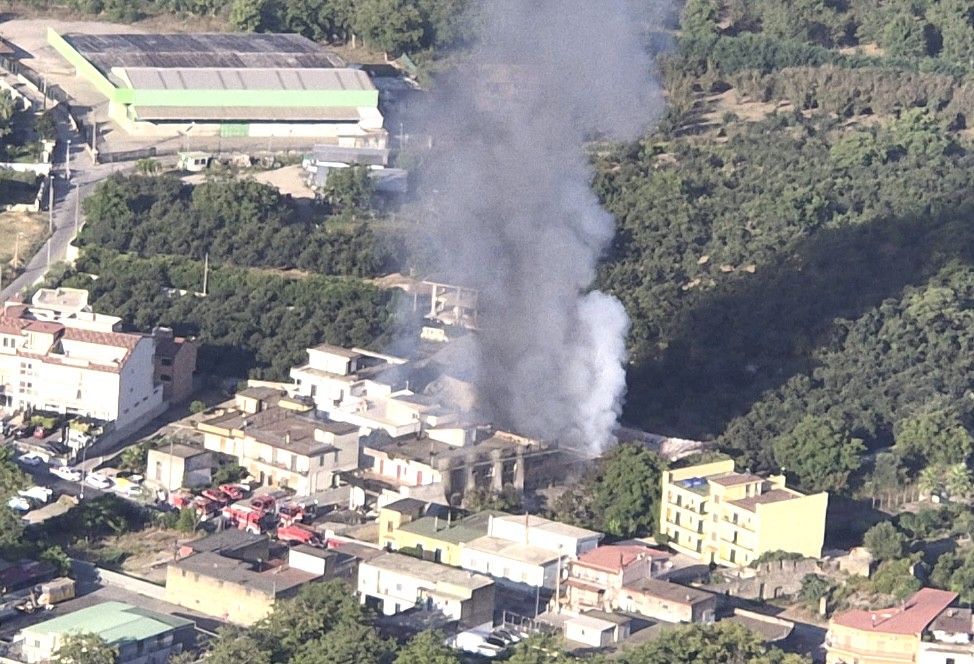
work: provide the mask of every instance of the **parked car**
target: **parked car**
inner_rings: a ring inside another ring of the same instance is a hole
[[[276,512],[277,506],[277,501],[272,497],[268,495],[261,495],[253,498],[250,504],[262,512],[272,514]]]
[[[228,496],[232,500],[236,501],[245,498],[247,493],[243,488],[234,484],[223,484],[219,486],[219,490]]]
[[[50,435],[51,431],[47,429],[43,426],[36,426],[33,431],[32,436],[36,439],[43,439]]]
[[[31,502],[27,499],[19,495],[11,498],[7,501],[7,506],[17,511],[26,512],[32,508]]]
[[[108,477],[97,473],[89,473],[85,479],[86,483],[98,489],[107,489],[111,487],[113,483]]]
[[[140,484],[131,477],[115,477],[114,482],[116,491],[125,495],[132,496],[138,496],[142,494],[142,488]],[[142,478],[139,476],[132,476],[137,477]]]
[[[32,453],[28,453],[20,456],[16,459],[22,464],[33,467],[39,466],[44,463],[44,459],[38,455]]]
[[[55,476],[68,481],[80,481],[82,478],[82,474],[80,470],[67,466],[59,466],[51,469],[50,472]]]
[[[47,487],[33,486],[25,490],[18,491],[18,495],[24,498],[31,499],[43,503],[47,503],[53,495],[53,490]]]
[[[515,644],[521,641],[522,637],[520,635],[505,629],[496,629],[490,635],[503,641],[509,645]]]

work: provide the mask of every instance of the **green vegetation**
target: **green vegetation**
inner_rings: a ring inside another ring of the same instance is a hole
[[[306,360],[305,348],[327,341],[344,346],[364,346],[381,342],[390,329],[393,304],[390,293],[353,279],[319,277],[293,278],[229,267],[217,267],[209,270],[207,295],[202,297],[203,262],[174,257],[137,258],[102,249],[88,248],[73,268],[56,275],[51,283],[89,289],[93,309],[122,317],[131,329],[148,330],[157,325],[173,326],[176,334],[195,337],[201,346],[197,366],[204,373],[228,376],[247,376],[278,380],[286,379],[288,369]]]
[[[658,455],[638,443],[627,443],[611,448],[599,458],[577,486],[564,492],[551,507],[552,516],[561,521],[595,529],[616,537],[651,536],[656,534],[658,526],[661,474],[666,466]]]
[[[626,650],[618,660],[623,664],[695,664],[702,661],[711,664],[805,664],[807,660],[797,655],[784,653],[776,648],[768,648],[759,636],[736,623],[720,622],[713,625],[689,625],[663,631],[658,638],[645,644]]]
[[[170,255],[202,260],[208,255],[211,263],[287,270],[294,268],[319,274],[369,277],[394,271],[401,267],[391,244],[381,248],[373,230],[366,223],[348,225],[347,221],[360,221],[369,209],[371,197],[367,177],[364,186],[356,177],[359,169],[338,169],[339,178],[329,178],[332,205],[341,209],[340,223],[331,223],[330,219],[304,220],[293,204],[274,187],[248,179],[214,179],[195,186],[185,185],[172,176],[114,176],[99,184],[95,192],[84,201],[86,224],[78,242],[82,247],[93,246],[146,257]]]
[[[115,664],[118,656],[118,649],[108,645],[100,636],[92,634],[79,634],[69,634],[64,640],[62,644],[54,654],[53,661],[57,664]]]

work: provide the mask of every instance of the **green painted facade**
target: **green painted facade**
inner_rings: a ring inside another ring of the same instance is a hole
[[[377,90],[217,90],[211,89],[187,90],[148,90],[117,87],[52,28],[48,28],[47,36],[49,44],[77,70],[78,74],[86,79],[112,102],[125,105],[167,107],[284,107],[288,108],[323,107],[378,107],[379,95]]]

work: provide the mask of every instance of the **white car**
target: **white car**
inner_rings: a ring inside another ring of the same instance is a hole
[[[34,467],[42,464],[44,460],[41,456],[31,453],[27,453],[16,458],[21,463],[25,465]]]
[[[7,506],[17,511],[26,512],[30,510],[32,506],[29,500],[21,496],[14,496],[7,502]]]
[[[35,500],[42,503],[47,503],[53,495],[53,490],[47,487],[33,486],[28,489],[18,491],[18,495],[24,498]]]
[[[109,489],[112,485],[112,481],[105,476],[97,473],[89,473],[85,479],[86,483],[96,488],[103,489]]]
[[[82,479],[82,475],[81,471],[69,466],[59,466],[52,469],[50,472],[54,475],[62,479],[70,481],[79,481]]]

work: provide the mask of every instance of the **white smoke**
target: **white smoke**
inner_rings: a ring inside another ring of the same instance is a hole
[[[494,421],[522,434],[561,441],[597,451],[612,440],[625,389],[626,336],[630,323],[620,302],[608,295],[590,291],[597,263],[614,234],[614,219],[601,208],[589,185],[593,173],[583,147],[594,132],[611,139],[633,139],[653,123],[662,107],[661,94],[645,44],[646,4],[630,0],[486,0],[478,7],[480,39],[466,61],[436,87],[427,120],[439,146],[424,190],[429,192],[431,241],[442,271],[454,282],[480,290],[479,350],[475,358],[481,402]]]

